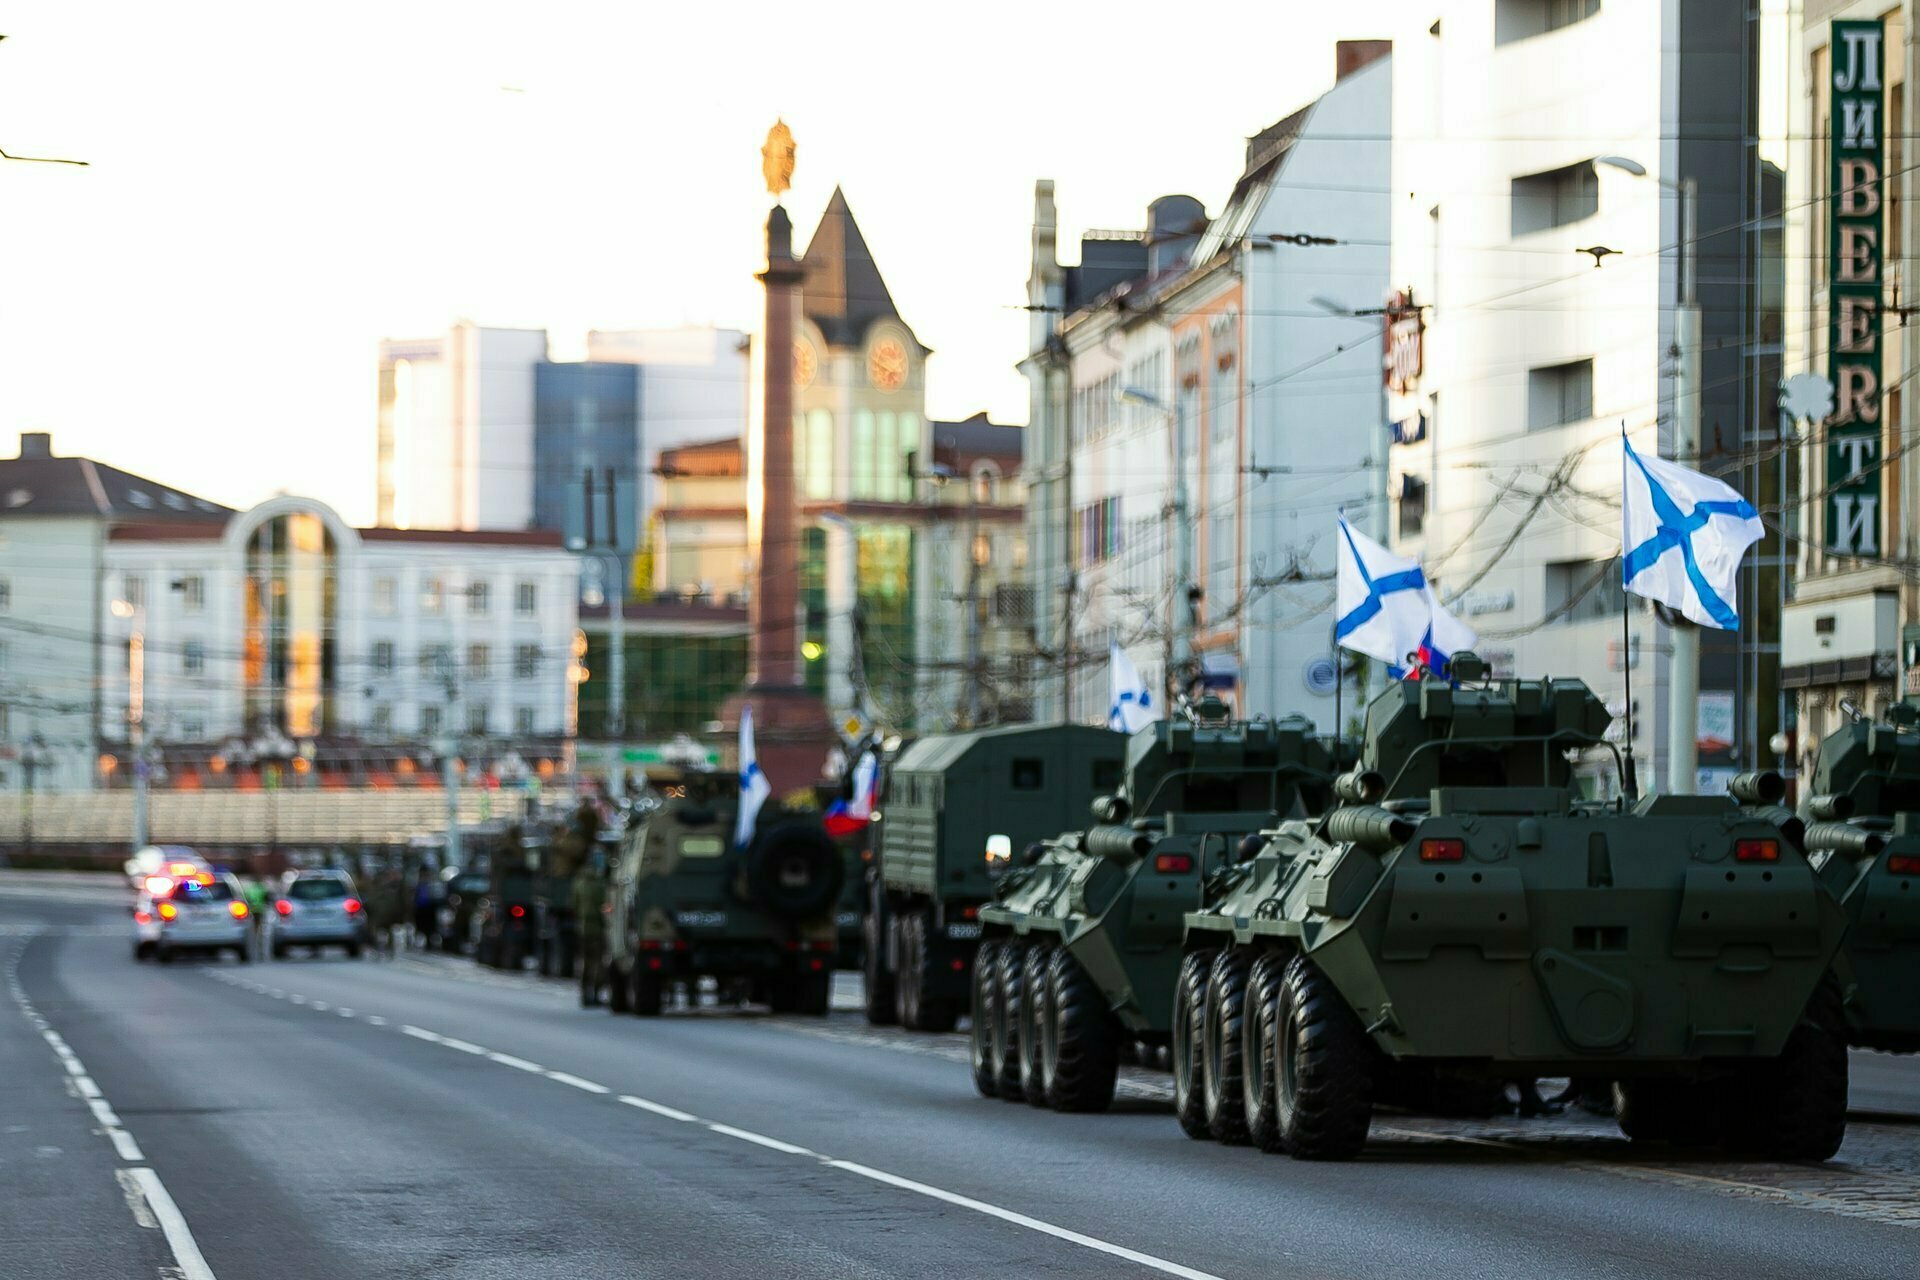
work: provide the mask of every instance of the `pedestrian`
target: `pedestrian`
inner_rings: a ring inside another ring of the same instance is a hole
[[[430,949],[435,945],[438,935],[438,904],[435,878],[428,867],[422,866],[417,873],[412,898],[414,941],[421,949]]]
[[[394,957],[395,944],[394,931],[403,925],[407,917],[406,892],[401,873],[396,868],[387,868],[380,872],[374,881],[371,899],[367,905],[372,933],[372,948],[376,956],[383,953],[390,959]]]
[[[580,952],[579,960],[580,1002],[583,1007],[592,1007],[599,1003],[606,957],[606,925],[608,904],[606,857],[597,847],[589,856],[588,862],[573,877],[572,904]]]

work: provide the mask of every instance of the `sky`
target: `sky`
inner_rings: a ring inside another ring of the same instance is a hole
[[[1333,80],[1334,40],[1386,35],[1391,0],[1340,6],[1222,0],[1192,13],[1157,4],[816,4],[347,0],[322,6],[239,0],[16,0],[0,16],[0,150],[88,160],[90,167],[0,163],[0,455],[21,431],[51,431],[59,454],[85,454],[237,506],[285,489],[326,500],[358,523],[373,518],[376,342],[439,333],[455,319],[550,330],[555,358],[580,358],[587,328],[755,325],[766,196],[758,150],[776,116],[789,122],[799,145],[794,189],[785,199],[804,238],[836,184],[843,186],[904,317],[930,347],[929,414],[1025,422],[1025,295],[1034,179],[1055,179],[1065,247],[1085,228],[1137,228],[1156,195],[1186,191],[1217,210],[1239,172],[1246,137],[1320,94]]]

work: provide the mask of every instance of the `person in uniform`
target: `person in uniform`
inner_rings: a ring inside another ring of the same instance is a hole
[[[604,979],[607,933],[607,872],[605,854],[596,847],[574,875],[572,887],[572,904],[579,949],[580,1002],[583,1008],[598,1005]]]

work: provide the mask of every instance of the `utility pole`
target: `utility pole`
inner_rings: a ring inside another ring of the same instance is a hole
[[[583,537],[579,548],[585,555],[601,562],[606,583],[604,593],[609,619],[609,687],[603,730],[609,742],[608,794],[617,795],[624,793],[625,677],[625,627],[626,575],[621,564],[616,474],[614,467],[604,468],[606,514],[604,543],[596,536],[595,509],[596,487],[593,469],[589,466],[583,472]]]
[[[981,626],[979,604],[979,583],[982,557],[978,554],[979,528],[978,496],[969,477],[968,482],[969,515],[967,547],[968,565],[965,601],[966,615],[964,710],[966,728],[979,728],[981,716]]]
[[[1679,264],[1680,302],[1675,314],[1674,336],[1678,365],[1678,386],[1675,399],[1674,458],[1684,466],[1694,466],[1699,448],[1701,404],[1701,314],[1697,298],[1696,185],[1692,176],[1680,179],[1681,229]],[[1669,717],[1667,791],[1672,794],[1693,794],[1697,784],[1697,728],[1699,693],[1699,632],[1692,624],[1678,620],[1670,629]]]
[[[140,619],[136,611],[134,628],[129,639],[128,657],[129,673],[128,736],[133,772],[132,843],[135,852],[149,844],[148,800],[148,763],[146,757],[144,727],[144,637]]]
[[[443,785],[446,803],[445,866],[464,866],[459,804],[460,798],[460,778],[457,762],[459,739],[455,727],[458,708],[458,683],[453,655],[449,652],[442,662],[440,671],[447,705],[447,722],[444,731],[436,745],[441,758]]]

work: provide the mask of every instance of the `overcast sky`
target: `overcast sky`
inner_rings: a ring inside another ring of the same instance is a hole
[[[1025,421],[1023,298],[1034,178],[1055,178],[1064,229],[1138,227],[1153,196],[1185,190],[1216,210],[1238,172],[1245,137],[1331,84],[1334,38],[1385,35],[1376,3],[1048,4],[978,0],[970,5],[351,1],[320,6],[240,0],[22,0],[0,15],[0,149],[87,159],[91,168],[0,163],[0,455],[18,430],[52,430],[58,452],[88,454],[235,505],[286,488],[324,498],[357,522],[372,518],[375,342],[434,333],[456,318],[550,330],[557,358],[577,358],[586,328],[710,323],[752,328],[765,197],[757,150],[776,115],[792,126],[800,149],[790,208],[804,237],[836,182],[844,186],[905,317],[932,348],[929,412]]]

